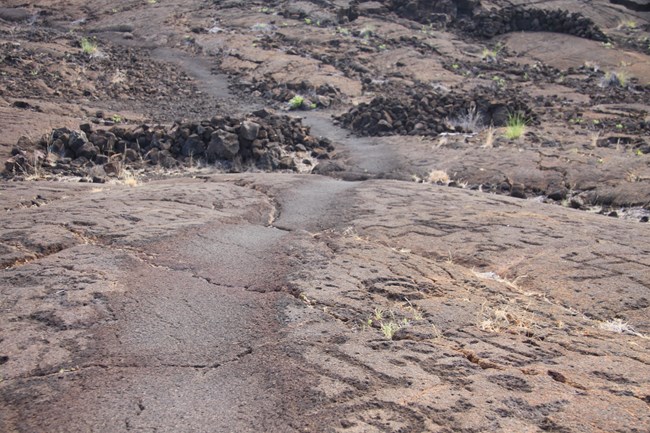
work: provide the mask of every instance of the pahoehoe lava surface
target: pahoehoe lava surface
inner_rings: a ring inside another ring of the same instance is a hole
[[[543,432],[644,432],[650,430],[650,237],[649,14],[639,1],[518,1],[214,1],[202,0],[23,2],[7,0],[0,9],[0,149],[4,169],[0,193],[0,432]],[[520,138],[506,137],[506,124],[513,113],[527,120]]]

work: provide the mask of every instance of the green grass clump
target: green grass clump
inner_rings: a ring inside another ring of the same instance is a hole
[[[601,81],[601,87],[621,87],[626,88],[629,82],[629,77],[627,73],[623,71],[610,71],[612,72],[607,72]]]
[[[391,321],[386,323],[381,323],[381,330],[384,335],[387,339],[392,340],[393,337],[396,331],[400,329],[400,325],[395,322]]]
[[[301,108],[304,102],[304,97],[303,97],[299,95],[295,95],[289,102],[289,106],[291,110],[295,110]]]
[[[98,49],[96,44],[92,39],[83,37],[80,42],[80,43],[82,51],[86,54],[91,55],[96,53]]]
[[[509,139],[516,139],[520,137],[524,134],[527,124],[527,120],[523,114],[519,112],[509,115],[506,125],[505,137]]]

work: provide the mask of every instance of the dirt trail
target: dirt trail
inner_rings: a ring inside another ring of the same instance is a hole
[[[292,180],[288,198],[275,201],[243,182],[221,177],[208,182],[196,181],[149,183],[129,192],[117,187],[90,193],[88,199],[53,204],[40,209],[15,210],[14,219],[23,215],[36,221],[31,231],[61,246],[55,257],[44,256],[32,263],[18,264],[3,273],[2,291],[5,302],[22,302],[23,314],[5,320],[5,346],[27,344],[24,354],[12,353],[4,367],[25,372],[4,378],[2,385],[5,410],[0,421],[3,431],[99,431],[109,425],[111,430],[202,431],[209,425],[211,431],[299,431],[298,414],[308,402],[285,398],[288,392],[293,396],[309,383],[295,357],[296,343],[285,338],[283,309],[299,303],[286,289],[286,276],[296,267],[284,254],[292,248],[291,231],[317,227],[328,229],[337,223],[336,213],[324,211],[344,183],[323,178],[299,184]],[[48,308],[13,291],[11,282],[29,274],[33,284],[39,284]],[[15,340],[25,325],[49,339],[48,344]],[[70,274],[56,274],[57,263],[76,256]],[[317,205],[299,198],[318,188]],[[20,228],[14,223],[16,231],[4,242],[20,242]],[[48,221],[67,230],[53,234]],[[237,197],[239,211],[234,211],[231,200]],[[59,369],[61,361],[70,367]],[[84,221],[75,219],[80,212]]]

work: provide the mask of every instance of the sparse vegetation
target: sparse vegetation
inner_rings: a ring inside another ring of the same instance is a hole
[[[367,26],[360,30],[359,35],[362,38],[367,39],[374,35],[374,28],[370,26]]]
[[[385,323],[381,323],[381,330],[384,335],[387,339],[392,340],[393,337],[396,331],[400,329],[400,325],[395,322],[391,321]]]
[[[138,182],[138,178],[135,173],[131,170],[127,169],[123,169],[121,172],[120,176],[118,178],[123,184],[130,187],[134,187],[138,185],[139,181]]]
[[[93,39],[85,37],[81,39],[80,44],[82,50],[84,54],[91,55],[95,54],[98,50],[97,45]]]
[[[490,49],[488,48],[484,48],[481,55],[481,59],[488,62],[497,62],[498,58],[499,55],[503,48],[504,47],[500,44],[496,44],[498,45],[494,48]]]
[[[638,27],[638,23],[634,20],[628,19],[630,20],[624,20],[618,25],[618,29],[633,30],[637,28]]]
[[[498,88],[502,88],[506,86],[507,82],[505,78],[498,76],[493,76],[492,80]]]
[[[437,184],[442,185],[448,185],[450,182],[450,178],[446,171],[439,170],[432,170],[429,174],[428,178],[428,182]]]
[[[610,332],[622,334],[627,334],[641,337],[645,337],[644,335],[638,332],[628,323],[619,318],[616,318],[611,320],[600,323],[598,327],[603,330]]]
[[[606,73],[604,77],[602,78],[600,83],[601,87],[621,87],[625,88],[629,83],[629,78],[627,73],[623,71],[611,71]]]
[[[350,31],[347,29],[339,26],[339,27],[336,28],[336,33],[346,36],[350,34]]]
[[[528,122],[523,113],[517,112],[509,115],[507,120],[505,133],[504,136],[508,139],[516,139],[522,136],[524,133]]]
[[[490,149],[493,148],[494,142],[494,128],[490,127],[487,130],[484,145],[483,143],[482,148]]]
[[[481,115],[477,110],[476,106],[472,106],[465,112],[452,119],[447,119],[447,123],[449,127],[454,129],[459,128],[464,132],[478,132],[483,129],[483,120]]]
[[[529,334],[533,333],[532,329],[535,325],[532,319],[526,312],[513,308],[508,305],[491,308],[483,304],[480,314],[478,324],[480,330],[488,332],[497,332],[506,331]]]
[[[304,97],[300,96],[301,95],[297,95],[290,99],[289,103],[289,107],[291,110],[295,110],[300,109],[303,105],[304,101]]]

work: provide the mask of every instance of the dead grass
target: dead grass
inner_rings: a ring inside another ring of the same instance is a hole
[[[632,335],[644,338],[648,338],[645,335],[638,332],[628,323],[619,318],[615,318],[607,321],[601,322],[598,324],[598,328],[602,330],[614,333]]]
[[[484,303],[479,314],[478,321],[478,328],[483,331],[493,333],[504,332],[522,333],[527,335],[534,334],[534,329],[537,325],[533,319],[532,314],[513,305],[500,305],[495,307],[491,307]]]
[[[427,179],[428,183],[433,183],[441,185],[446,185],[450,183],[450,178],[448,174],[444,171],[440,170],[432,170],[429,174]]]
[[[453,118],[446,119],[447,126],[451,129],[456,129],[460,128],[463,132],[480,132],[484,127],[483,119],[477,108],[473,105],[464,112]]]
[[[118,177],[120,183],[130,187],[136,187],[139,183],[139,179],[136,173],[129,169],[123,168]]]
[[[489,149],[493,148],[494,140],[494,129],[493,127],[489,127],[486,132],[485,140],[484,144],[480,147],[487,149]]]

